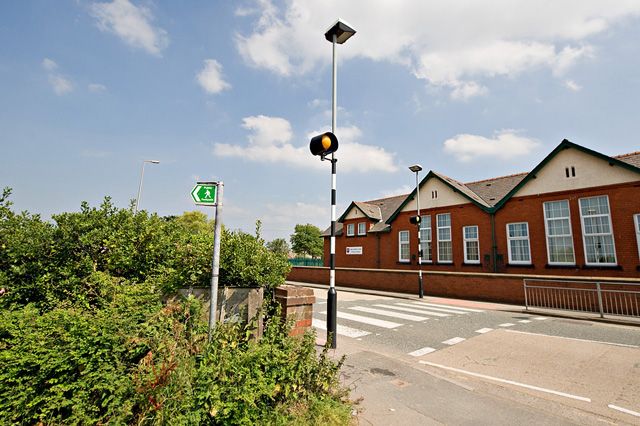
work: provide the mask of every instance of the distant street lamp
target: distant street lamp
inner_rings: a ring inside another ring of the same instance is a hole
[[[423,281],[421,265],[422,263],[421,231],[421,215],[420,208],[419,185],[419,173],[422,169],[421,165],[416,164],[409,167],[409,170],[415,173],[416,181],[417,212],[417,217],[416,221],[418,232],[418,264],[419,268],[418,283],[418,292],[419,298],[424,298],[423,289]]]
[[[157,160],[144,160],[142,164],[141,174],[140,179],[138,192],[136,200],[135,211],[136,214],[138,211],[139,206],[142,193],[143,182],[144,172],[144,167],[146,163],[158,164],[161,162]]]
[[[335,288],[335,239],[336,217],[336,164],[335,153],[331,152],[332,175],[331,200],[331,223],[330,246],[330,277],[327,304],[327,334],[331,339],[331,348],[336,348],[337,336],[337,294]],[[337,93],[337,73],[336,44],[343,44],[357,32],[354,29],[339,19],[324,33],[326,40],[332,42],[332,58],[333,62],[332,77],[332,134],[336,135]]]

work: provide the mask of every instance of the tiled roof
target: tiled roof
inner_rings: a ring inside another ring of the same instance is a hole
[[[472,190],[466,185],[456,180],[437,172],[433,172],[434,175],[453,186],[457,190],[476,202],[486,207],[490,206],[485,200]]]
[[[482,198],[488,205],[493,206],[512,190],[512,189],[526,177],[528,173],[520,173],[511,175],[467,183],[465,185],[473,192]]]
[[[635,152],[616,156],[612,157],[614,158],[621,161],[629,164],[635,167],[640,168],[640,151]]]
[[[381,212],[380,207],[374,204],[367,202],[353,202],[368,218],[376,220],[381,220]]]
[[[388,230],[389,226],[385,222],[390,216],[406,198],[408,194],[361,202],[354,202],[356,206],[362,210],[370,218],[380,220],[367,232],[380,232]],[[336,226],[336,235],[342,235],[343,224],[337,221]],[[330,236],[330,228],[327,228],[322,234],[322,236]]]

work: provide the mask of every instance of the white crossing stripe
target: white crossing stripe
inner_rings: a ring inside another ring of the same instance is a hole
[[[446,317],[451,316],[450,314],[446,314],[438,312],[431,311],[424,308],[420,308],[420,313],[427,315],[429,315],[439,317]],[[408,307],[415,308],[417,309],[415,305],[403,303],[396,303],[395,305]]]
[[[611,404],[609,404],[608,407],[615,410],[628,414],[629,414],[633,416],[640,417],[640,412],[638,412],[628,409]]]
[[[391,305],[383,304],[375,304],[372,306],[380,307],[397,310],[407,312],[425,314],[429,315],[434,313],[429,313],[429,311],[427,311],[420,309],[398,306],[396,306],[400,304]],[[447,314],[442,314],[436,313],[437,314],[436,316],[446,315]],[[405,305],[403,306],[407,306],[409,305]]]
[[[465,338],[460,337],[456,337],[442,342],[443,344],[450,345],[454,345],[466,340]]]
[[[365,331],[337,324],[336,323],[336,334],[340,335],[353,338],[357,338],[365,336],[372,333]],[[312,318],[312,327],[323,330],[327,330],[327,326],[326,321],[318,319]]]
[[[545,320],[549,318],[545,317],[535,317],[532,319],[536,320],[540,321],[541,320]]]
[[[517,322],[521,323],[525,323],[523,324],[530,323],[532,322],[530,320],[520,320]]]
[[[384,320],[352,314],[345,312],[337,311],[337,317],[349,320],[366,324],[380,327],[390,329],[396,328],[402,326],[403,324],[393,322]],[[323,310],[322,314],[326,314],[327,312]]]
[[[500,327],[511,327],[515,325],[516,324],[510,323],[502,323],[504,324],[499,324]]]
[[[448,305],[435,304],[431,303],[423,302],[412,302],[417,305],[421,305],[433,307],[451,309],[457,311],[476,312],[480,313],[485,311],[484,310],[474,309]]]
[[[475,331],[475,332],[480,334],[484,334],[494,330],[491,328],[483,328],[481,329]]]
[[[411,356],[418,357],[436,351],[436,349],[429,347],[425,347],[409,353],[407,354]]]
[[[348,309],[374,314],[391,317],[405,320],[418,322],[427,320],[429,318],[420,316],[390,311],[373,308],[363,307],[359,306],[355,306]]]

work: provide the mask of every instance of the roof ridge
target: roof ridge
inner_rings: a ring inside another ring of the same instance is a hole
[[[636,151],[634,152],[623,154],[612,156],[612,158],[617,158],[615,159],[631,156],[636,155],[640,155],[640,151]]]
[[[515,173],[513,174],[496,177],[475,181],[465,183],[465,185],[481,183],[495,180],[518,176],[525,175],[529,174],[529,172],[518,172],[520,173]]]
[[[360,202],[369,204],[375,202],[377,202],[385,200],[389,200],[395,198],[402,197],[406,197],[410,194],[408,193],[406,194],[402,194],[389,197],[384,197],[382,198],[365,201],[360,201]]]

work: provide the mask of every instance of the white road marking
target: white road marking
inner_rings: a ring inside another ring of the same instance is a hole
[[[465,338],[459,337],[455,337],[448,340],[442,342],[443,344],[450,345],[454,345],[466,340]]]
[[[539,321],[549,319],[546,317],[535,317],[532,319],[537,320]]]
[[[402,326],[403,324],[378,319],[374,318],[368,317],[352,314],[345,312],[337,311],[337,317],[353,321],[367,324],[384,328],[391,329]],[[326,314],[326,311],[323,311],[322,314]]]
[[[499,324],[500,327],[511,327],[515,325],[516,324],[510,323],[502,323],[504,324]]]
[[[448,305],[435,304],[431,303],[421,302],[413,302],[414,304],[433,307],[452,309],[454,310],[472,312],[480,312],[478,313],[484,312],[484,310],[474,309]]]
[[[520,320],[517,322],[526,324],[528,323],[531,323],[531,320]]]
[[[484,334],[494,330],[491,328],[484,328],[474,331],[477,333]]]
[[[567,337],[551,335],[535,333],[513,330],[505,330],[506,332],[522,334],[537,336],[540,336],[556,338],[570,340],[586,342],[593,343],[597,343],[623,347],[632,348],[640,348],[640,346],[617,343],[611,342],[592,340],[583,339]]]
[[[372,308],[357,306],[349,308],[349,309],[358,311],[396,318],[405,320],[418,322],[427,320],[429,318],[425,317],[419,316],[402,313]]]
[[[336,327],[336,334],[352,338],[357,338],[365,336],[372,333],[365,331],[337,324]],[[326,321],[318,319],[312,318],[312,326],[318,329],[327,330],[327,326]]]
[[[425,306],[426,304],[418,302],[413,302],[414,307],[418,307],[418,306],[422,309],[427,309],[433,311],[449,313],[454,314],[465,315],[469,313],[465,311],[457,310],[451,308],[447,308],[435,307],[431,305],[427,306]]]
[[[633,416],[640,417],[640,412],[638,412],[621,407],[611,404],[609,404],[608,407],[621,412],[632,415]]]
[[[425,347],[409,353],[407,354],[411,356],[418,357],[436,351],[436,349],[429,347]]]
[[[439,317],[447,317],[452,315],[448,314],[427,310],[426,309],[431,309],[429,308],[424,309],[423,307],[423,309],[419,309],[420,313],[427,315],[429,315]],[[403,306],[407,307],[416,308],[416,306],[411,304],[401,303],[396,303],[395,305],[399,306]]]
[[[430,314],[427,312],[421,309],[409,308],[411,307],[396,306],[399,304],[393,305],[379,304],[375,304],[372,306],[380,307],[397,310],[407,312],[426,314]],[[445,314],[439,314],[438,312],[438,315],[447,315]],[[406,306],[408,305],[403,305]]]
[[[586,402],[591,402],[590,398],[570,394],[540,387],[517,382],[509,380],[486,375],[472,372],[456,368],[433,363],[426,361],[420,360],[419,363],[447,370],[469,375],[476,377],[508,384],[533,390],[565,397]]]

